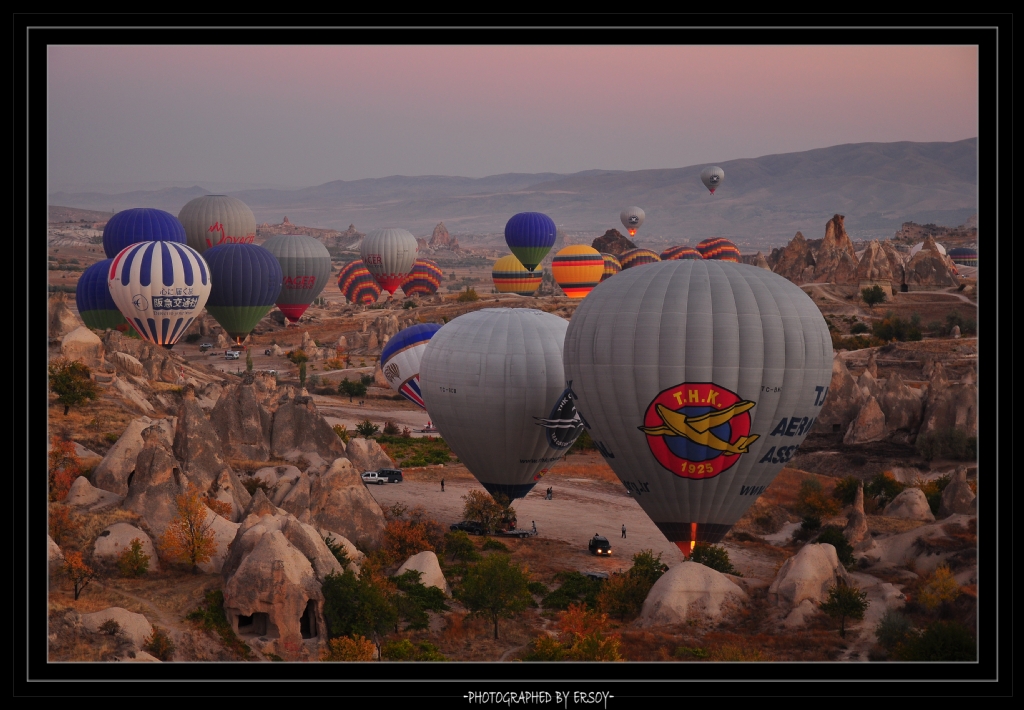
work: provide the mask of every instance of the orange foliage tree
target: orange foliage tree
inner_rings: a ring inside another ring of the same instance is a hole
[[[428,517],[422,507],[418,506],[409,511],[405,510],[404,506],[396,505],[386,511],[388,519],[384,530],[381,551],[387,563],[403,560],[422,551],[433,551],[441,555],[444,551],[444,528],[436,521]]]
[[[85,563],[81,552],[73,550],[67,550],[62,553],[63,561],[63,572],[66,578],[72,583],[74,592],[74,599],[77,600],[84,589],[96,576],[95,572],[90,566]]]
[[[233,511],[233,507],[231,503],[219,500],[210,496],[206,496],[204,500],[205,505],[218,515],[230,521]]]
[[[374,643],[362,636],[358,635],[354,637],[345,636],[333,639],[328,642],[329,646],[322,656],[320,660],[330,662],[365,661],[372,661],[376,647]]]
[[[51,501],[63,500],[67,495],[72,483],[82,473],[80,460],[76,454],[74,442],[61,439],[61,437],[54,435],[51,440],[51,448],[49,454],[49,496]]]
[[[64,504],[57,503],[50,506],[48,523],[50,536],[58,546],[62,545],[66,539],[81,527],[81,522],[77,517],[72,514],[70,509]]]
[[[585,604],[571,604],[567,610],[560,613],[558,625],[560,633],[560,639],[565,657],[571,660],[586,661],[614,661],[622,659],[619,654],[620,638],[618,634],[605,635],[608,619],[608,615],[588,609]]]
[[[211,529],[213,517],[208,515],[205,502],[197,487],[190,482],[185,492],[175,497],[177,514],[160,539],[160,547],[165,556],[172,561],[190,564],[194,573],[198,573],[200,564],[209,561],[216,552],[217,544]]]

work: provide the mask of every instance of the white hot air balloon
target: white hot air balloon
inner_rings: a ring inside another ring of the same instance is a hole
[[[242,201],[226,195],[207,195],[190,200],[179,212],[178,219],[184,227],[188,245],[201,254],[207,249],[220,244],[241,243],[250,244],[254,242],[256,230],[255,216],[249,207]]]
[[[562,372],[562,346],[568,322],[539,310],[491,308],[458,316],[434,334],[424,351],[420,366],[420,388],[431,419],[451,449],[492,495],[504,494],[511,500],[525,496],[583,431]]]
[[[370,232],[363,240],[361,246],[361,256],[366,267],[384,290],[393,295],[413,267],[418,247],[415,237],[405,229],[379,229]]]
[[[161,241],[136,243],[125,248],[113,258],[108,274],[108,287],[115,304],[128,321],[144,339],[167,348],[171,347],[189,327],[194,319],[203,310],[211,291],[210,269],[197,251],[183,244]]]
[[[640,207],[632,206],[623,210],[620,214],[620,220],[631,236],[635,236],[635,233],[644,222],[645,218],[645,213]]]
[[[829,331],[819,309],[797,285],[769,271],[740,263],[702,260],[675,260],[624,271],[592,292],[575,311],[565,341],[565,377],[570,381],[579,413],[601,453],[638,503],[669,540],[676,543],[688,558],[696,542],[717,543],[766,488],[801,444],[825,401],[832,371],[833,353]]]
[[[721,167],[715,166],[704,168],[700,175],[701,180],[705,186],[709,189],[711,194],[714,194],[716,188],[720,187],[725,177],[724,172]]]

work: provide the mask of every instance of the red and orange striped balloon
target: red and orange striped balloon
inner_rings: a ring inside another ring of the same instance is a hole
[[[567,297],[574,298],[584,298],[601,280],[604,273],[604,261],[600,252],[590,246],[582,245],[572,245],[564,248],[555,255],[552,261],[552,275]]]
[[[740,252],[736,245],[730,241],[724,238],[710,238],[702,241],[696,246],[703,259],[740,262]]]
[[[664,250],[661,254],[661,261],[679,260],[700,259],[703,258],[700,252],[693,248],[686,246],[674,246]]]
[[[407,297],[414,294],[427,295],[435,295],[443,278],[443,271],[434,261],[426,259],[417,259],[414,264],[409,274],[402,282],[400,287]]]
[[[361,260],[356,260],[344,266],[339,273],[338,284],[340,290],[350,302],[367,304],[376,303],[382,291],[377,282]]]
[[[612,276],[622,271],[622,266],[617,256],[613,254],[603,253],[601,255],[603,259],[604,269],[601,281],[603,282]]]
[[[542,279],[541,271],[532,272],[526,269],[515,255],[510,254],[497,260],[492,269],[492,279],[497,290],[501,293],[512,293],[527,296],[532,295],[540,286]]]
[[[640,248],[625,251],[618,256],[623,270],[647,264],[659,262],[661,260],[658,254],[648,249]]]

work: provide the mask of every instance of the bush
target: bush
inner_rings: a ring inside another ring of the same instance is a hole
[[[306,377],[306,362],[304,361],[299,364],[299,379],[300,387],[305,387]]]
[[[321,661],[332,662],[370,661],[374,658],[375,645],[369,640],[360,635],[354,637],[344,636],[328,640],[328,648],[321,657]]]
[[[818,606],[830,617],[839,621],[840,625],[840,636],[845,639],[845,624],[847,620],[861,620],[869,604],[866,600],[867,593],[846,584],[841,583],[830,588],[827,600]]]
[[[918,341],[922,339],[922,334],[919,326],[910,321],[905,321],[890,311],[882,320],[874,323],[872,330],[874,336],[880,340],[888,342],[894,340],[901,341]]]
[[[403,305],[403,309],[412,309],[417,307],[416,303],[415,302],[411,300],[406,300]]]
[[[502,542],[493,538],[487,538],[482,545],[482,549],[486,551],[492,551],[490,550],[506,553],[510,552],[509,548]]]
[[[386,436],[397,436],[400,434],[400,430],[394,422],[390,421],[385,421],[382,433]]]
[[[954,326],[959,326],[962,335],[975,335],[977,330],[975,320],[963,318],[958,311],[951,311],[946,317],[945,331],[947,335]]]
[[[57,395],[57,403],[64,405],[64,416],[68,414],[70,407],[82,404],[87,400],[96,400],[99,395],[97,385],[92,381],[90,369],[80,361],[60,357],[51,361],[48,366],[48,377],[50,391]]]
[[[222,590],[210,590],[205,593],[204,604],[185,615],[185,619],[197,625],[204,630],[214,632],[218,635],[225,647],[231,649],[242,658],[248,660],[253,656],[250,647],[238,638],[224,611],[224,599]]]
[[[837,499],[843,507],[854,504],[857,491],[861,484],[861,480],[854,476],[846,476],[838,481],[832,492],[833,497]]]
[[[153,631],[151,635],[144,640],[143,650],[144,650],[162,661],[171,661],[175,648],[168,635],[159,626],[153,626]]]
[[[917,600],[927,611],[935,611],[941,604],[955,601],[960,594],[960,586],[948,565],[944,563],[939,565],[919,591]]]
[[[74,442],[62,439],[58,435],[54,435],[51,440],[51,448],[48,455],[48,471],[49,497],[51,501],[57,501],[65,499],[73,482],[82,474],[81,462],[75,452],[75,446]]]
[[[113,636],[118,634],[121,630],[120,624],[115,619],[109,619],[100,624],[99,631],[105,634]]]
[[[884,471],[875,475],[868,483],[865,487],[865,496],[869,496],[876,500],[879,507],[883,507],[890,502],[906,488],[905,484],[898,482],[891,472]]]
[[[82,523],[78,516],[73,514],[70,508],[63,504],[56,503],[50,507],[48,523],[49,531],[49,535],[58,546],[62,545],[64,541],[80,529],[82,525]]]
[[[588,430],[584,428],[581,434],[566,452],[567,455],[590,450],[596,450],[597,448]]]
[[[335,432],[343,442],[347,444],[349,440],[349,435],[347,431],[347,426],[340,424],[333,426],[334,433]]]
[[[907,616],[895,609],[887,609],[875,629],[875,636],[881,646],[891,652],[910,638],[913,633],[911,621]]]
[[[461,292],[460,293],[456,300],[459,302],[474,302],[479,300],[479,296],[473,288],[467,286],[465,291]]]
[[[286,357],[296,365],[307,362],[308,358],[307,354],[303,350],[300,349],[286,352]]]
[[[915,445],[921,456],[927,461],[936,459],[973,460],[977,458],[977,437],[968,437],[965,431],[955,428],[948,428],[918,435]]]
[[[847,568],[851,568],[855,563],[853,555],[853,547],[845,537],[841,528],[831,525],[823,528],[815,541],[820,544],[830,544],[835,548],[839,561]]]
[[[123,550],[118,559],[117,566],[122,577],[140,577],[148,572],[150,556],[143,551],[143,547],[140,539],[137,537],[131,540],[130,545]]]
[[[932,623],[921,635],[911,635],[907,641],[896,649],[894,656],[897,660],[908,661],[975,661],[977,657],[977,646],[973,635],[969,629],[961,623],[953,621],[949,622],[939,621]]]
[[[633,565],[626,573],[613,575],[607,582],[599,583],[598,606],[606,613],[624,620],[628,616],[635,616],[641,611],[644,601],[655,583],[664,572],[665,568],[660,559],[660,554],[655,556],[651,550],[644,550],[633,555]],[[585,603],[589,604],[589,599],[584,599]]]
[[[368,418],[357,424],[356,429],[360,436],[366,438],[370,438],[379,431],[379,427],[371,422]]]
[[[938,515],[942,493],[951,481],[951,479],[948,473],[939,477],[920,486],[926,497],[933,515]]]
[[[869,332],[870,328],[864,323],[858,321],[852,325],[850,329],[850,333],[855,335]]]
[[[384,659],[395,661],[445,661],[449,660],[434,645],[426,641],[421,641],[414,645],[409,639],[397,639],[383,643],[381,654]]]
[[[742,576],[731,564],[728,553],[724,547],[702,543],[698,543],[694,548],[691,555],[691,561],[698,563],[725,574],[729,574],[738,576]]]
[[[821,518],[834,515],[840,510],[836,500],[825,494],[821,483],[816,477],[810,476],[802,481],[798,494],[797,507],[797,512],[804,516],[811,516]]]
[[[325,544],[338,562],[344,571],[351,562],[347,556],[347,552],[344,546],[332,536],[328,534],[324,539]]]
[[[885,294],[882,288],[878,285],[867,288],[861,289],[861,297],[866,304],[870,307],[885,301]]]
[[[367,392],[367,384],[363,383],[360,381],[350,381],[346,376],[339,384],[338,390],[339,394],[347,395],[351,398],[365,396]]]
[[[591,608],[597,608],[598,604],[597,597],[602,588],[602,582],[588,577],[577,571],[568,571],[555,574],[555,580],[561,582],[561,586],[548,594],[542,599],[542,606],[549,609],[566,609],[573,603],[582,602]]]
[[[480,556],[468,534],[465,531],[459,530],[457,531],[451,531],[445,534],[445,549],[447,553],[453,560],[457,560],[463,562],[470,562],[478,560]]]
[[[820,517],[811,515],[803,517],[800,528],[799,527],[792,537],[797,540],[806,540],[811,538],[821,527],[821,521]]]
[[[269,492],[270,490],[266,482],[254,476],[246,476],[240,479],[243,486],[251,496],[256,494],[256,490],[263,490],[265,494],[269,496]]]

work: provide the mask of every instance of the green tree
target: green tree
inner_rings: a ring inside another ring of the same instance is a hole
[[[330,638],[342,636],[364,636],[372,639],[379,652],[384,635],[394,630],[399,618],[399,611],[394,601],[396,590],[392,582],[380,572],[365,564],[364,568],[358,579],[350,569],[341,574],[333,573],[326,576],[322,585],[322,592],[324,596],[324,616]]]
[[[837,482],[832,492],[832,496],[838,500],[844,506],[851,505],[854,503],[857,491],[861,484],[861,480],[854,476],[846,476]]]
[[[977,646],[975,638],[967,627],[957,621],[935,621],[921,635],[911,635],[906,642],[897,647],[893,655],[897,660],[908,661],[975,661],[977,657]]]
[[[867,288],[861,289],[861,296],[864,302],[870,307],[882,302],[885,300],[885,294],[882,288],[878,285]]]
[[[300,387],[305,387],[306,375],[306,362],[304,361],[299,364],[299,372],[298,372]]]
[[[725,574],[740,576],[738,572],[731,564],[728,553],[724,547],[702,543],[698,543],[694,548],[691,555],[691,561],[698,563]]]
[[[665,573],[660,553],[656,555],[650,550],[643,550],[633,555],[633,565],[626,573],[613,575],[609,580],[603,583],[597,596],[597,605],[606,613],[624,620],[628,616],[634,616],[640,613],[644,602],[654,584]]]
[[[324,539],[325,544],[339,563],[343,570],[347,568],[350,563],[345,547],[331,535],[329,533]]]
[[[98,396],[98,390],[96,385],[90,378],[90,370],[83,362],[62,357],[53,360],[48,364],[49,385],[51,392],[57,395],[57,401],[64,406],[64,416],[68,414],[70,407],[79,405],[88,400],[95,400]]]
[[[505,513],[505,507],[485,492],[478,490],[472,490],[461,497],[465,502],[463,516],[465,520],[480,522],[489,532],[494,532]]]
[[[353,397],[361,397],[366,395],[367,389],[367,385],[359,381],[350,381],[347,376],[339,383],[339,394],[350,396],[350,402]]]
[[[843,533],[843,529],[837,526],[830,525],[823,528],[815,541],[820,544],[831,544],[835,549],[839,560],[844,566],[848,568],[853,566],[855,562],[853,555],[853,548]]]
[[[357,424],[356,430],[362,437],[367,438],[371,437],[379,431],[379,427],[371,422],[368,418]]]
[[[253,361],[251,355],[251,348],[246,348],[246,368],[247,372],[252,372],[253,368]]]
[[[845,639],[845,625],[847,620],[862,620],[869,603],[866,599],[867,594],[854,587],[847,585],[841,582],[830,588],[827,599],[818,606],[830,617],[839,621],[840,627],[840,636]]]
[[[529,579],[528,572],[513,561],[508,555],[494,554],[468,569],[458,593],[457,597],[473,614],[492,620],[494,629],[494,638],[498,640],[499,618],[510,618],[528,607],[532,600],[528,587]]]
[[[445,538],[445,548],[447,553],[451,559],[465,563],[472,562],[478,560],[480,556],[468,534],[463,529],[446,533]]]
[[[118,559],[117,563],[120,574],[124,577],[140,577],[148,572],[150,556],[143,551],[143,546],[141,540],[136,537],[131,540],[130,545],[123,550]]]
[[[883,615],[875,629],[875,636],[881,646],[891,652],[911,638],[913,631],[910,619],[896,609],[888,609]]]

